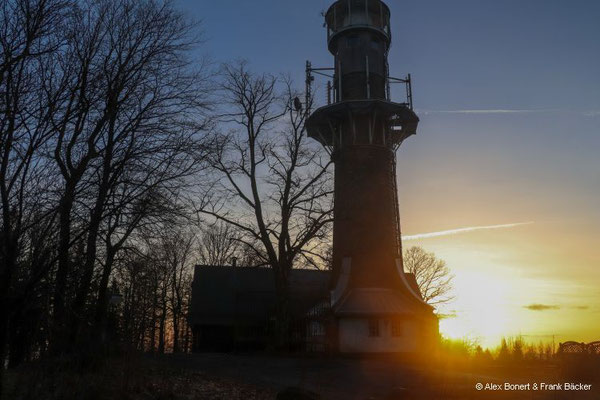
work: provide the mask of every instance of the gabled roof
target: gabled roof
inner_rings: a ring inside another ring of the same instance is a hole
[[[420,309],[415,307],[415,302],[410,300],[398,292],[391,289],[381,288],[356,288],[350,290],[334,307],[334,313],[337,315],[353,315],[357,316],[403,314],[415,314]]]
[[[392,315],[396,314],[417,315],[417,314],[428,315],[433,311],[433,307],[424,302],[414,274],[403,272],[401,276],[405,284],[409,290],[396,290],[389,288],[353,288],[344,293],[342,297],[334,301],[333,310],[334,314],[338,316],[359,316],[382,315]]]
[[[199,265],[195,267],[191,302],[188,317],[190,324],[202,324],[229,325],[242,322],[257,322],[267,320],[274,312],[276,304],[275,286],[273,272],[270,268]],[[290,304],[292,313],[300,315],[319,301],[328,296],[329,281],[331,276],[329,271],[301,269],[293,269],[290,274]]]

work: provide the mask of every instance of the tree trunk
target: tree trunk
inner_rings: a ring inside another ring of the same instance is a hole
[[[3,388],[4,362],[6,354],[6,350],[8,333],[8,327],[9,309],[7,304],[7,300],[4,294],[0,297],[0,397],[2,397]],[[4,281],[2,285],[4,287]]]
[[[154,285],[152,295],[152,309],[150,317],[151,323],[151,331],[150,329],[151,338],[150,336],[151,341],[150,344],[152,354],[156,351],[156,314],[158,303],[156,294],[158,289],[156,285]]]
[[[145,351],[145,341],[147,330],[147,326],[146,328],[148,317],[147,319],[146,313],[144,310],[139,326],[138,331],[136,335],[136,339],[134,347],[137,350],[142,352]]]
[[[289,350],[290,340],[290,327],[291,321],[289,295],[289,291],[288,272],[286,268],[280,266],[274,270],[276,283],[276,295],[277,299],[276,312],[276,349],[284,352]]]
[[[173,310],[173,315],[172,319],[173,323],[173,353],[175,353],[179,352],[179,333],[180,335],[179,328],[179,321],[178,312],[177,310]]]
[[[172,309],[173,315],[172,314],[173,332],[173,353],[177,353],[179,350],[179,318],[180,308],[179,299],[177,293],[178,288],[177,287],[177,263],[175,262],[173,266],[173,273],[172,280],[173,278],[171,294]]]
[[[24,318],[22,306],[18,306],[13,312],[9,319],[8,342],[9,353],[8,362],[8,368],[13,368],[18,366],[24,361],[26,352],[28,339],[32,332],[27,332],[27,323]]]
[[[13,251],[9,248],[5,249],[6,258],[2,261],[7,263],[2,268],[3,270],[0,276],[0,371],[3,369],[4,365],[3,361],[4,359],[8,335],[8,329],[11,307],[9,307],[9,300],[8,296],[10,288],[10,283],[12,279],[12,273],[14,270],[13,266],[14,264],[11,260]]]
[[[16,267],[17,251],[18,242],[12,239],[13,235],[10,218],[10,213],[4,209],[4,232],[2,232],[3,241],[2,242],[2,251],[0,261],[3,265],[0,265],[0,398],[2,393],[2,385],[4,365],[8,343],[11,314],[15,312],[9,296],[14,271]]]
[[[76,294],[76,296],[72,307],[73,315],[70,331],[70,342],[72,346],[80,335],[79,331],[83,321],[82,320],[83,310],[89,293],[95,265],[97,250],[97,242],[105,204],[109,189],[109,183],[112,160],[113,145],[112,136],[114,133],[111,128],[111,135],[107,146],[105,150],[106,155],[103,160],[103,165],[102,176],[94,206],[90,215],[90,223],[89,223],[84,266],[83,265],[84,273]],[[112,263],[106,264],[103,273],[103,279],[108,266],[108,274],[109,276]],[[113,259],[115,255],[109,254]],[[115,123],[112,117],[111,122]],[[108,284],[108,277],[107,278],[106,285]]]
[[[183,351],[184,353],[188,353],[189,352],[190,344],[190,329],[189,324],[186,323],[185,326],[184,330],[183,345]]]
[[[61,199],[59,207],[59,234],[58,257],[58,266],[56,275],[53,306],[54,312],[52,325],[51,354],[56,355],[64,352],[66,343],[65,336],[65,327],[67,318],[65,305],[66,299],[67,278],[70,271],[71,221],[71,213],[74,200],[75,186],[72,182],[67,182],[64,195]]]
[[[165,328],[167,313],[166,285],[162,292],[162,310],[159,327],[159,335],[158,352],[163,355],[165,351]]]
[[[74,300],[72,306],[72,316],[69,331],[69,346],[75,345],[77,338],[81,336],[80,328],[83,322],[84,307],[87,299],[93,274],[96,256],[97,246],[98,231],[100,223],[100,215],[93,215],[97,213],[94,211],[90,221],[86,247],[85,259],[83,268],[84,272]]]
[[[112,248],[108,248],[103,269],[98,291],[96,306],[96,310],[94,318],[94,327],[95,325],[94,333],[95,337],[94,340],[99,343],[102,341],[102,337],[101,333],[106,329],[106,324],[109,301],[108,294],[108,288],[109,280],[115,256],[115,250]]]

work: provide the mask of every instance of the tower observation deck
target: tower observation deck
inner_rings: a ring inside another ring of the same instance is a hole
[[[434,316],[431,307],[423,303],[417,288],[407,280],[403,268],[396,181],[396,151],[406,138],[416,133],[419,119],[412,109],[412,92],[410,75],[402,79],[389,77],[388,54],[391,45],[390,10],[382,0],[337,0],[325,13],[328,49],[334,57],[333,68],[314,68],[307,62],[307,105],[311,96],[311,83],[314,79],[313,74],[322,74],[325,70],[333,72],[327,86],[328,104],[315,110],[308,118],[306,124],[308,135],[330,150],[335,165],[334,204],[332,308],[339,321],[340,348],[348,347],[343,320],[350,315],[368,318],[388,313],[397,317],[411,315],[411,321],[420,321],[416,326],[428,326],[425,336],[431,337]],[[390,85],[396,83],[405,84],[407,98],[395,103],[390,97]],[[384,310],[373,309],[373,304],[385,304]]]

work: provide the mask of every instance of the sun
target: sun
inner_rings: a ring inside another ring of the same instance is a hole
[[[441,335],[448,338],[455,339],[467,338],[475,340],[484,347],[495,347],[502,336],[508,334],[513,328],[507,307],[508,300],[513,290],[511,282],[499,276],[494,276],[487,272],[462,271],[455,274],[454,285],[455,291],[460,294],[451,305],[445,306],[446,310],[440,310],[440,313],[448,316],[440,319],[439,326]]]

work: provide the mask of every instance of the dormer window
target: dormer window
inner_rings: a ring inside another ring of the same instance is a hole
[[[380,335],[379,323],[379,319],[375,318],[370,318],[369,321],[368,325],[369,331],[369,337],[379,337]]]

